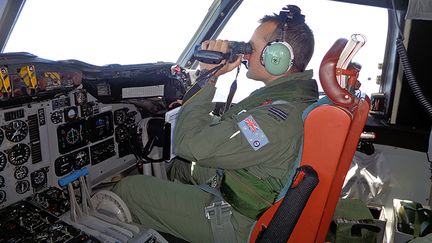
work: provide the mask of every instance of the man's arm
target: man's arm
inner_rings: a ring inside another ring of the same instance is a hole
[[[291,152],[296,150],[299,145],[302,127],[298,117],[289,115],[295,108],[289,105],[277,105],[277,109],[288,115],[285,120],[275,119],[269,111],[269,106],[258,107],[250,111],[228,117],[216,124],[212,124],[211,118],[208,114],[209,110],[204,100],[215,91],[210,87],[205,87],[182,108],[176,127],[175,135],[176,153],[179,156],[189,160],[194,161],[201,165],[218,168],[233,169],[243,168],[271,161],[277,160],[283,153],[285,157],[295,155]]]

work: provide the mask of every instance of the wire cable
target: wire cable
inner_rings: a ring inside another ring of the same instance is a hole
[[[403,43],[401,39],[398,39],[396,42],[398,54],[399,54],[400,60],[402,64],[404,72],[408,82],[410,88],[418,101],[422,106],[431,118],[432,118],[432,106],[425,95],[424,94],[415,77],[412,70],[407,56],[407,52]]]
[[[424,94],[415,77],[413,72],[407,55],[407,51],[403,43],[404,38],[400,24],[398,20],[397,12],[395,5],[394,0],[391,0],[392,4],[393,10],[395,16],[396,24],[399,34],[399,36],[396,41],[396,48],[399,55],[400,61],[402,65],[404,73],[407,79],[409,87],[410,87],[415,97],[420,104],[428,114],[431,119],[432,117],[432,105]]]

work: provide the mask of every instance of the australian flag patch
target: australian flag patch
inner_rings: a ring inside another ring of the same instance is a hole
[[[242,121],[238,122],[238,125],[241,131],[253,149],[256,151],[267,144],[269,141],[263,130],[260,128],[258,124],[250,114],[249,116],[242,120]]]

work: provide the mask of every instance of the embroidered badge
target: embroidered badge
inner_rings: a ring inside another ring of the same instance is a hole
[[[283,120],[287,120],[286,119],[288,116],[289,115],[282,110],[274,106],[270,106],[268,109],[269,112],[279,118]]]
[[[243,134],[253,149],[256,151],[267,144],[269,141],[263,130],[260,128],[258,124],[250,114],[248,117],[247,117],[243,120],[237,123],[240,129],[240,130]]]

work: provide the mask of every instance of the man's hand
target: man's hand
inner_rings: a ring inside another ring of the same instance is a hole
[[[229,52],[228,41],[226,40],[206,40],[208,41],[204,41],[201,45],[201,49],[204,50],[219,51],[217,52],[227,53]],[[241,64],[241,56],[239,56],[235,62],[231,63],[230,63],[225,60],[224,60],[220,63],[225,64],[225,65],[218,71],[214,74],[214,77],[218,77],[221,75],[231,71]],[[209,70],[221,64],[210,64],[200,63],[200,69],[205,69]]]

